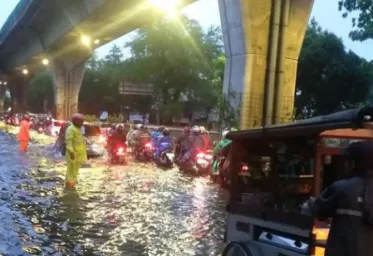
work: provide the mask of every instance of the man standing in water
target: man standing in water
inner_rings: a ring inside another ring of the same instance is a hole
[[[72,125],[69,126],[66,131],[66,135],[65,139],[66,145],[66,155],[67,167],[66,178],[65,182],[66,187],[74,187],[77,179],[79,170],[82,164],[87,161],[87,155],[85,141],[81,131],[81,128],[84,122],[84,116],[80,113],[72,115]]]
[[[20,124],[20,130],[17,137],[18,137],[19,143],[19,148],[20,152],[27,152],[28,148],[28,144],[30,139],[30,131],[29,133],[30,125],[30,117],[27,115],[26,114]]]

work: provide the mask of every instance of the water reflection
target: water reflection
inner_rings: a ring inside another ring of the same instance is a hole
[[[191,255],[217,255],[222,242],[225,219],[224,202],[221,192],[209,183],[208,179],[187,177],[175,169],[166,171],[158,169],[150,164],[131,163],[127,166],[90,168],[82,169],[76,190],[62,190],[64,167],[57,166],[47,159],[39,161],[44,153],[42,148],[24,157],[12,154],[0,143],[0,167],[7,165],[9,177],[0,172],[0,180],[4,183],[12,184],[4,191],[0,190],[1,199],[9,205],[9,209],[16,213],[18,222],[9,224],[15,229],[14,248],[27,250],[32,254],[37,254],[42,252],[46,255]]]

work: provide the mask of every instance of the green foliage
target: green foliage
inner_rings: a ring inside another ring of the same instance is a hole
[[[343,17],[348,17],[349,13],[353,13],[351,18],[352,24],[354,29],[350,33],[350,37],[354,40],[363,41],[369,39],[373,39],[373,0],[339,0],[338,3],[340,11],[343,11]],[[356,14],[358,14],[356,18]]]
[[[367,101],[370,95],[370,91],[373,81],[373,65],[350,51],[346,51],[341,39],[329,32],[322,30],[315,20],[312,20],[306,34],[299,60],[297,79],[297,91],[295,99],[296,118],[307,117],[329,113],[343,109],[353,107],[363,102]]]
[[[28,92],[28,98],[27,100],[28,106],[32,112],[43,113],[47,110],[52,109],[53,105],[53,94],[54,90],[53,87],[53,81],[50,72],[41,72],[34,76],[29,85]],[[48,105],[44,106],[44,104],[45,103]],[[46,109],[43,108],[46,107]]]
[[[193,111],[201,109],[210,110],[218,105],[222,87],[222,81],[221,76],[224,66],[224,59],[221,44],[221,34],[219,29],[215,28],[211,28],[205,33],[197,22],[181,16],[179,22],[159,17],[150,25],[140,29],[136,37],[130,42],[126,46],[130,48],[133,57],[128,62],[130,71],[129,79],[136,81],[145,81],[154,83],[155,89],[155,93],[153,99],[153,108],[160,116],[163,121],[172,119],[174,117],[179,117],[185,108],[189,105],[188,110]],[[188,105],[186,102],[193,103]]]

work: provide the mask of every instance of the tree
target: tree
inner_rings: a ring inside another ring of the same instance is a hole
[[[346,52],[342,40],[331,33],[322,29],[315,20],[312,20],[306,34],[299,60],[297,78],[297,87],[295,100],[296,114],[297,118],[307,117],[324,114],[355,106],[363,102],[367,101],[370,95],[370,89],[373,83],[372,64],[359,57],[351,51]]]
[[[47,110],[53,109],[54,90],[53,85],[53,80],[51,74],[48,72],[41,72],[34,76],[29,85],[27,97],[27,104],[31,111],[38,113],[43,113]]]
[[[358,12],[357,19],[354,15],[351,19],[352,23],[354,29],[350,32],[350,36],[353,40],[362,41],[369,39],[373,39],[373,0],[339,0],[338,4],[339,6],[339,10],[343,12],[343,17],[348,17],[348,13],[354,12],[352,13]]]
[[[212,91],[217,87],[213,85],[214,73],[214,61],[222,55],[221,38],[220,30],[211,27],[205,34],[197,22],[181,16],[179,22],[160,17],[157,18],[152,24],[140,29],[136,37],[130,42],[125,45],[131,49],[132,56],[128,63],[130,68],[129,78],[134,81],[145,82],[153,82],[155,91],[154,94],[154,107],[163,121],[167,120],[169,121],[174,117],[178,117],[182,113],[184,108],[182,99],[193,102],[194,110],[200,107],[205,108],[210,108],[217,103],[216,94]]]

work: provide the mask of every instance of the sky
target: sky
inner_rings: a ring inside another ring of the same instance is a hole
[[[351,20],[342,18],[341,14],[338,10],[337,0],[315,0],[314,6],[311,15],[322,27],[334,33],[341,38],[345,44],[346,48],[351,50],[360,56],[373,61],[373,41],[369,40],[364,42],[353,42],[348,36],[350,30],[352,29]],[[220,20],[218,4],[218,0],[200,0],[185,8],[183,11],[188,17],[197,20],[205,28],[212,26],[220,26]],[[0,11],[0,27],[3,24],[19,0],[2,0]],[[102,57],[106,55],[113,44],[117,44],[119,46],[123,46],[125,42],[130,40],[134,33],[126,35],[103,46],[96,50],[98,56]]]

